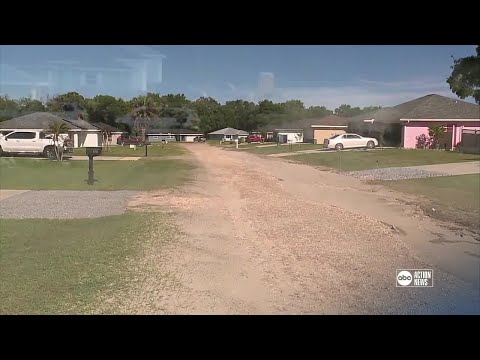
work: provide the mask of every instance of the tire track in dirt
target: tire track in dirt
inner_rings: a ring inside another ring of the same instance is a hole
[[[457,292],[471,294],[463,282],[439,271],[435,273],[436,280],[448,285],[431,289],[400,289],[395,287],[395,268],[430,268],[427,264],[415,255],[389,226],[375,219],[357,214],[349,210],[292,195],[282,180],[261,168],[255,168],[251,155],[228,152],[204,144],[190,147],[199,165],[192,183],[180,189],[141,194],[130,203],[131,208],[140,211],[157,211],[169,214],[173,226],[170,230],[154,227],[149,242],[145,245],[144,254],[136,269],[140,279],[111,301],[110,311],[125,313],[196,314],[336,314],[427,313],[433,308],[437,311],[449,313],[456,310],[456,305],[442,300],[450,298]],[[160,231],[170,231],[170,242],[158,243]],[[330,191],[327,186],[322,191]]]

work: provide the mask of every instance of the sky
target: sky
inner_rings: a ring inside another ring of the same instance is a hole
[[[452,56],[456,58],[474,55],[475,45],[414,45],[410,46],[390,45],[386,46],[376,45],[333,46],[319,45],[227,45],[167,45],[21,45],[15,46],[0,46],[0,94],[15,98],[24,97],[43,98],[74,90],[89,98],[99,94],[107,94],[128,99],[148,91],[162,93],[183,93],[187,98],[194,100],[202,96],[210,96],[223,103],[230,100],[242,99],[256,102],[265,98],[278,102],[299,98],[307,106],[325,106],[331,110],[345,103],[354,106],[391,106],[432,93],[456,98],[445,81],[451,72]]]

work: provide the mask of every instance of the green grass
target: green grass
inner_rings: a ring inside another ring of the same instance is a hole
[[[140,256],[143,236],[148,236],[149,227],[154,226],[169,227],[167,220],[162,214],[137,213],[129,212],[125,214],[94,219],[58,220],[30,219],[20,220],[0,219],[0,314],[52,314],[83,313],[94,304],[96,295],[110,291],[116,291],[127,283],[132,271],[127,267],[128,259]],[[165,231],[163,236],[168,237],[173,233]]]
[[[289,156],[287,160],[292,160],[298,162],[314,166],[320,166],[333,168],[342,171],[352,171],[377,168],[413,166],[459,162],[480,160],[480,155],[465,154],[454,152],[444,151],[422,150],[386,149],[387,150],[359,151],[344,151],[322,152],[315,154],[301,154]]]
[[[0,184],[3,189],[57,190],[150,190],[178,186],[187,181],[193,168],[192,164],[182,160],[154,160],[116,161],[100,160],[94,161],[94,171],[96,182],[91,186],[87,184],[88,174],[88,160],[76,160],[59,162],[43,159],[5,158],[0,158]]]
[[[159,144],[149,145],[147,150],[148,152],[148,157],[178,156],[186,154],[188,152],[185,148],[178,144],[172,143],[166,144]],[[128,147],[130,146],[113,146],[108,149],[108,151],[104,148],[102,152],[102,156],[134,157],[143,157],[145,154],[145,147],[139,147],[135,150]],[[86,152],[85,148],[75,148],[73,155],[81,156],[85,156]]]
[[[417,195],[423,199],[422,207],[428,215],[443,220],[449,220],[468,227],[480,233],[480,174],[473,174],[471,175],[465,175],[438,177],[393,181],[376,181],[371,183],[381,184],[395,190],[406,193]]]
[[[230,144],[230,142],[226,142],[222,144],[220,144],[218,140],[207,140],[207,144],[214,146],[223,148],[228,149],[235,149],[236,146],[235,143]],[[239,148],[246,149],[255,148],[259,146],[260,145],[266,145],[271,143],[263,143],[265,144],[257,143],[239,143]]]
[[[320,149],[324,148],[323,144],[292,144],[291,147],[288,145],[281,145],[277,146],[273,143],[271,144],[276,146],[265,147],[255,147],[247,151],[256,154],[262,155],[266,155],[282,153],[287,153],[292,151],[296,151],[311,150]]]

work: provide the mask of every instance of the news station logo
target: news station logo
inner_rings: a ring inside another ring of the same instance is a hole
[[[396,269],[396,287],[433,287],[433,270],[429,269]]]

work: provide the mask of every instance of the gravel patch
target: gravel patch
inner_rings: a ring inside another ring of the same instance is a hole
[[[54,190],[52,191],[31,191],[10,197],[0,202],[0,218],[18,219],[33,218],[58,219],[89,218],[94,218],[106,216],[123,214],[125,212],[129,198],[139,193],[136,191],[64,191]]]
[[[421,178],[441,176],[444,176],[444,174],[437,172],[405,167],[397,167],[395,168],[386,168],[372,169],[359,171],[355,171],[347,172],[347,176],[348,175],[364,180],[399,180]]]

